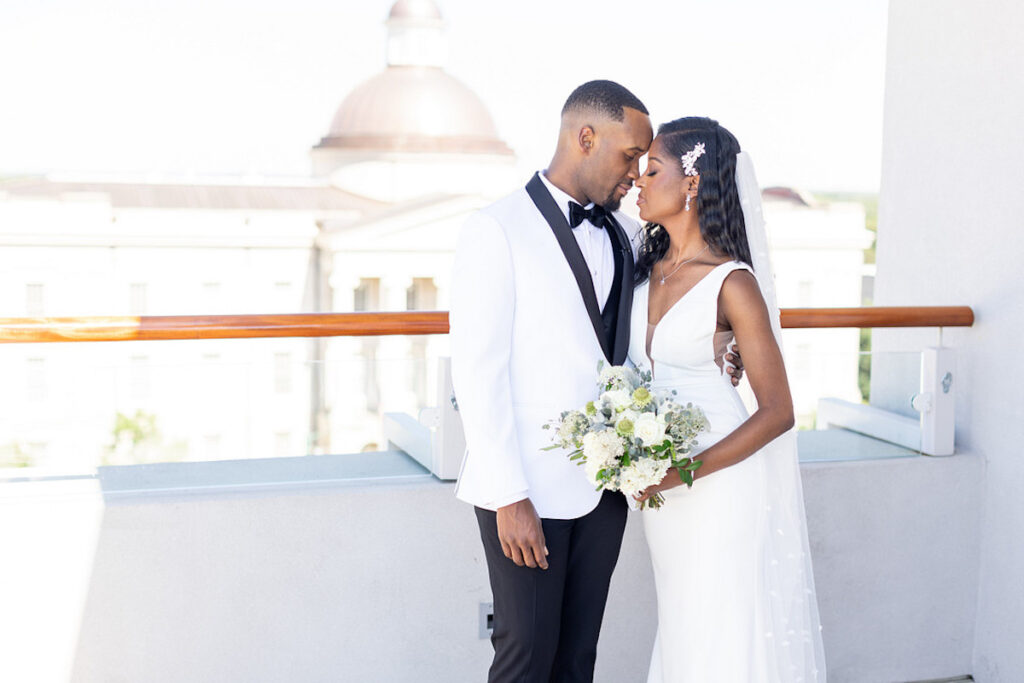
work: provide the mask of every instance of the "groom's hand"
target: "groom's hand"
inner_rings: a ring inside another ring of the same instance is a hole
[[[504,554],[518,566],[547,569],[547,550],[541,521],[529,498],[498,508],[496,515],[498,535]]]
[[[735,367],[726,366],[726,372],[730,374],[733,386],[738,386],[743,375],[744,369],[743,363],[737,346],[734,342],[731,346],[731,351],[725,355],[725,359]]]

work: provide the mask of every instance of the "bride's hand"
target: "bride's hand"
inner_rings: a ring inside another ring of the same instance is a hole
[[[661,483],[648,487],[633,497],[638,503],[642,504],[657,493],[674,488],[682,484],[682,481],[676,468],[670,468],[663,479]]]
[[[638,507],[642,509],[645,502],[656,493],[660,492],[661,489],[659,484],[647,488],[634,496],[634,500],[638,503]]]

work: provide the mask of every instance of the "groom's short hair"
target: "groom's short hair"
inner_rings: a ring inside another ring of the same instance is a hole
[[[623,86],[615,82],[607,80],[594,80],[583,84],[576,88],[569,96],[562,108],[562,115],[572,112],[593,111],[599,112],[617,121],[624,121],[624,108],[628,107],[639,111],[646,115],[650,114],[640,99]]]

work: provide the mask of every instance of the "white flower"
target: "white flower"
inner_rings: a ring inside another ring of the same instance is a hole
[[[671,464],[668,459],[642,458],[633,462],[629,467],[623,468],[620,474],[619,483],[620,490],[626,495],[632,497],[650,486],[660,483],[664,478]]]
[[[621,438],[612,430],[603,430],[605,431],[587,433],[583,438],[584,470],[588,480],[596,486],[599,482],[597,476],[601,470],[615,467],[618,463],[617,459],[622,453],[624,449],[624,444]]]
[[[616,414],[614,418],[614,428],[620,435],[630,437],[628,442],[632,442],[635,437],[633,426],[642,415],[646,414],[631,408],[627,408],[621,412]]]
[[[684,172],[686,176],[696,176],[698,173],[694,166],[696,162],[705,152],[705,144],[701,142],[695,145],[693,149],[681,156],[681,161],[684,168]]]
[[[602,469],[606,469],[595,460],[587,458],[584,463],[584,472],[588,481],[595,487],[599,485],[598,475]]]
[[[614,383],[623,380],[625,375],[624,372],[625,368],[623,366],[605,365],[600,370],[598,381],[603,384]]]
[[[622,453],[624,449],[624,444],[621,438],[612,430],[587,433],[583,440],[583,449],[585,458],[589,461],[594,460],[597,464],[612,466],[616,465],[616,460]]]
[[[651,393],[646,387],[640,386],[635,389],[632,394],[633,401],[635,406],[640,409],[643,409],[650,405],[654,399],[653,395]]]
[[[666,437],[666,426],[663,419],[651,413],[642,413],[633,423],[633,435],[641,440],[645,447],[652,447],[660,444],[664,442]]]
[[[632,397],[631,392],[624,389],[615,389],[603,393],[600,398],[601,401],[611,406],[616,413],[621,412],[631,407],[632,403]]]
[[[617,414],[617,419],[621,419],[623,418],[628,419],[633,422],[636,422],[644,413],[633,409],[630,407]]]
[[[583,413],[579,411],[571,411],[564,416],[557,429],[556,442],[565,448],[574,447],[578,447],[579,439],[586,433],[589,428],[591,423],[589,418]]]
[[[618,390],[627,390],[631,392],[640,384],[640,379],[633,369],[623,366],[604,365],[600,371],[598,380],[598,384],[601,389]]]

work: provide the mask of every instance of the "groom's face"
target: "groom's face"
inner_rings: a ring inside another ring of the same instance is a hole
[[[592,152],[586,157],[583,177],[586,184],[585,189],[589,199],[611,210],[615,210],[638,178],[640,157],[645,153],[651,144],[653,133],[649,117],[638,110],[626,107],[624,111],[624,121],[607,120],[595,129],[595,138]]]

